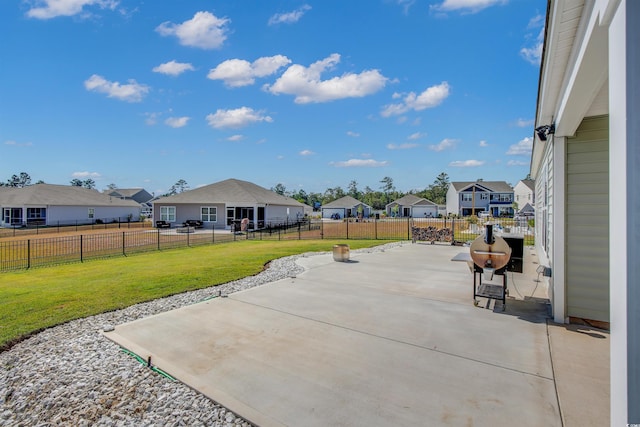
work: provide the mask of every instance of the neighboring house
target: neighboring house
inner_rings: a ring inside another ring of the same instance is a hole
[[[535,205],[535,181],[530,179],[525,179],[519,181],[514,187],[514,201],[517,208],[518,214],[528,203],[531,207]]]
[[[549,0],[539,86],[530,174],[536,180],[536,251],[541,263],[550,267],[549,291],[554,319],[557,323],[578,322],[610,328],[610,400],[611,426],[640,425],[640,299],[640,214],[640,175],[637,168],[640,155],[640,56],[637,49],[640,44],[640,2],[635,0]]]
[[[350,196],[345,196],[322,206],[322,218],[330,218],[339,219],[351,217],[362,217],[366,218],[370,216],[372,207]]]
[[[132,189],[118,189],[106,190],[103,192],[113,197],[118,197],[124,200],[134,200],[139,203],[145,203],[150,201],[154,196],[142,188],[134,188]]]
[[[450,182],[446,198],[447,213],[462,216],[469,216],[473,214],[477,215],[483,211],[494,217],[513,216],[514,211],[513,207],[514,193],[513,188],[507,183],[503,181],[487,181],[480,180],[473,182]]]
[[[438,217],[438,205],[424,198],[421,198],[412,194],[408,194],[386,205],[385,209],[388,216],[393,217],[429,218],[433,218]]]
[[[188,220],[198,220],[203,222],[205,228],[224,229],[231,229],[234,224],[238,224],[245,218],[249,220],[249,229],[263,228],[272,225],[284,225],[288,223],[294,223],[304,218],[304,211],[305,205],[289,197],[281,195],[252,183],[235,179],[228,179],[222,181],[170,196],[159,198],[153,201],[153,221],[165,221],[171,224],[180,225]]]
[[[2,214],[0,225],[5,227],[12,226],[47,225],[51,226],[76,224],[89,224],[98,221],[108,222],[133,220],[138,221],[140,216],[140,206],[137,202],[130,200],[124,200],[104,194],[94,190],[76,186],[45,184],[36,184],[21,188],[5,187],[0,187],[0,210]]]
[[[118,197],[124,200],[134,200],[141,205],[141,215],[145,217],[152,217],[152,204],[151,202],[154,196],[142,188],[135,188],[131,189],[114,189],[106,190],[103,192],[113,197]]]

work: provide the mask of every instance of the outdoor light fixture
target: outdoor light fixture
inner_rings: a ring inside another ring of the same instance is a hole
[[[548,135],[551,135],[555,133],[555,124],[550,124],[552,125],[546,125],[535,128],[535,131],[538,137],[541,141],[546,141]]]

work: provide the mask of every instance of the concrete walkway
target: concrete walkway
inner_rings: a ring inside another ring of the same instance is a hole
[[[524,274],[508,274],[510,293],[505,312],[494,300],[482,301],[479,307],[472,305],[472,277],[465,263],[449,261],[465,248],[437,245],[409,244],[383,252],[354,254],[348,263],[333,262],[331,255],[310,256],[299,261],[307,270],[295,277],[119,326],[104,335],[146,359],[151,355],[153,364],[259,426],[411,426],[418,425],[529,426],[608,425],[608,400],[604,411],[586,419],[575,404],[602,408],[601,395],[593,395],[605,383],[608,391],[608,335],[599,331],[578,333],[563,326],[548,327],[546,288],[529,273],[536,270],[530,259]],[[570,354],[599,355],[581,358],[581,366],[576,371]],[[600,374],[593,378],[581,374],[597,368]],[[552,361],[553,351],[558,354],[559,364]]]

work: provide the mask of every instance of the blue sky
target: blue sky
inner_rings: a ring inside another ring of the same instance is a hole
[[[316,192],[357,181],[359,189],[379,189],[382,177],[390,176],[398,190],[424,189],[443,171],[454,181],[503,180],[515,184],[528,174],[546,1],[542,0],[458,0],[244,1],[10,0],[0,2],[0,22],[4,34],[0,49],[0,181],[23,171],[46,183],[67,184],[74,178],[94,180],[100,190],[113,183],[122,188],[142,187],[159,195],[182,178],[193,188],[229,178],[248,180],[267,188],[283,183],[287,189]]]

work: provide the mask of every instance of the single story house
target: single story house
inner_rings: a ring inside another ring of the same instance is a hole
[[[489,181],[480,180],[473,182],[450,182],[446,197],[447,213],[455,215],[464,216],[477,215],[483,211],[494,217],[509,216],[513,216],[514,211],[513,207],[514,195],[514,191],[512,187],[504,181]]]
[[[439,213],[437,204],[426,199],[412,194],[408,194],[386,205],[385,209],[387,216],[392,217],[430,218],[437,218]]]
[[[248,219],[248,229],[254,229],[277,225],[284,225],[297,222],[304,218],[305,205],[292,198],[281,195],[250,182],[234,179],[229,179],[170,196],[157,198],[153,202],[153,216],[154,224],[158,221],[164,221],[172,225],[179,225],[190,220],[202,221],[204,228],[215,229],[232,229],[233,225],[237,225],[244,219]]]
[[[81,224],[89,224],[97,222],[122,222],[130,220],[138,221],[141,209],[139,203],[132,200],[125,200],[102,193],[95,190],[77,186],[46,184],[36,184],[19,188],[11,187],[0,187],[0,210],[2,214],[0,221],[0,226],[6,227],[17,226],[44,225],[51,226]]]
[[[554,320],[559,323],[584,323],[610,329],[610,402],[611,426],[640,425],[640,262],[640,191],[640,174],[637,169],[640,156],[640,57],[640,2],[635,0],[548,0],[530,172],[536,183],[535,230],[536,252],[542,264],[548,267],[550,294]]]
[[[341,198],[326,204],[321,207],[322,214],[322,218],[328,218],[339,219],[353,217],[362,217],[366,218],[370,216],[372,207],[350,196],[345,196]]]

